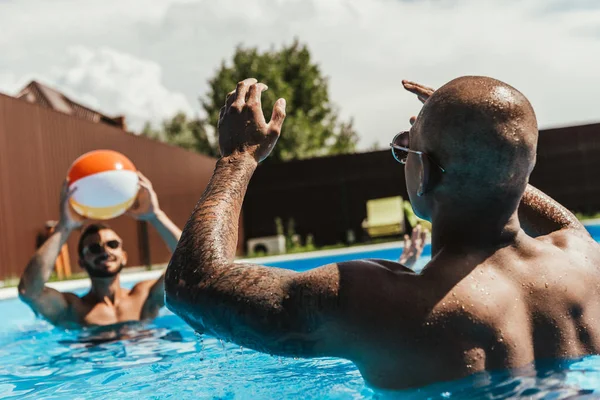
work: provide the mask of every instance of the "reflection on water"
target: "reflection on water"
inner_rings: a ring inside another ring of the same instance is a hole
[[[135,343],[150,337],[161,340],[165,340],[182,342],[182,335],[177,331],[169,331],[165,329],[155,328],[150,329],[146,328],[144,324],[139,322],[126,322],[119,324],[90,328],[81,332],[75,340],[67,339],[58,341],[59,344],[68,345],[73,349],[82,347],[88,348],[108,343],[120,341],[127,341],[131,343]]]
[[[544,361],[528,367],[509,371],[488,372],[479,374],[457,381],[434,384],[417,390],[403,391],[390,393],[378,392],[373,398],[384,400],[393,399],[510,399],[514,398],[537,399],[596,399],[600,397],[600,357],[594,356],[575,360],[565,361]]]
[[[517,371],[482,374],[455,382],[437,384],[416,390],[391,393],[375,392],[367,388],[354,365],[347,361],[333,358],[297,360],[269,356],[221,342],[213,338],[197,335],[177,317],[166,311],[152,323],[132,323],[75,331],[61,331],[39,320],[0,334],[0,398],[37,399],[168,399],[271,399],[302,398],[325,399],[399,398],[406,399],[498,399],[515,397],[537,399],[598,398],[600,385],[600,357],[591,357],[559,363],[540,363],[534,367]]]

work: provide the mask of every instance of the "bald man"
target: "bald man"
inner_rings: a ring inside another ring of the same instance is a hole
[[[600,351],[600,247],[567,209],[527,184],[534,165],[538,133],[535,115],[530,103],[520,92],[505,83],[485,77],[464,77],[451,81],[435,92],[411,83],[404,84],[426,102],[409,133],[398,135],[392,144],[395,158],[405,165],[406,183],[415,214],[432,222],[432,259],[420,275],[398,263],[381,260],[358,260],[329,265],[301,273],[256,265],[234,263],[239,216],[247,185],[258,163],[268,156],[278,138],[285,115],[285,100],[277,100],[270,122],[265,122],[261,109],[261,93],[267,87],[251,79],[241,82],[228,98],[219,118],[219,141],[222,155],[206,190],[192,214],[166,272],[166,305],[194,328],[256,350],[286,356],[309,357],[332,356],[353,360],[368,384],[376,388],[399,389],[463,377],[481,371],[525,366],[537,359],[575,357]]]

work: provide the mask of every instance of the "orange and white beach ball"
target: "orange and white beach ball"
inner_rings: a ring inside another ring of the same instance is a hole
[[[134,164],[121,153],[110,150],[96,150],[84,154],[74,161],[68,172],[68,179],[70,188],[77,188],[70,200],[71,205],[76,212],[91,219],[104,220],[117,217],[122,214],[132,205],[136,198],[138,190],[138,176]]]

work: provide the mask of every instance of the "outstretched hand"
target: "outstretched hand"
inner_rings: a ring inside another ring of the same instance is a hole
[[[73,230],[78,228],[82,226],[89,221],[87,219],[76,212],[72,207],[69,200],[75,192],[76,192],[77,188],[69,188],[69,183],[67,179],[64,180],[61,190],[60,201],[60,216],[59,225],[63,226],[68,229]]]
[[[157,195],[153,188],[152,184],[148,178],[140,172],[137,172],[139,179],[139,189],[137,197],[134,203],[127,212],[127,214],[137,220],[146,221],[156,217],[157,212],[160,212],[160,208]]]
[[[434,92],[436,90],[418,83],[406,80],[403,80],[402,83],[405,89],[410,92],[415,94],[419,100],[424,104]],[[409,121],[412,126],[416,120],[416,116],[412,116]]]
[[[282,125],[286,115],[285,111],[286,101],[282,98],[278,99],[274,106],[270,122],[266,124],[261,105],[261,93],[269,88],[252,77],[238,83],[237,88],[227,95],[226,104],[221,109],[218,123],[219,141],[220,152],[223,157],[229,156],[235,152],[246,152],[252,154],[258,162],[264,160],[272,151],[280,135]]]
[[[413,230],[410,238],[407,234],[404,237],[404,246],[402,254],[399,260],[400,263],[407,267],[412,268],[421,256],[427,239],[428,230],[424,228],[418,223]]]

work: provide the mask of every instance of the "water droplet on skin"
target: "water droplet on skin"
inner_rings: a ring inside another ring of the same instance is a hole
[[[547,287],[548,289],[549,285],[546,281],[545,286],[546,289]]]

